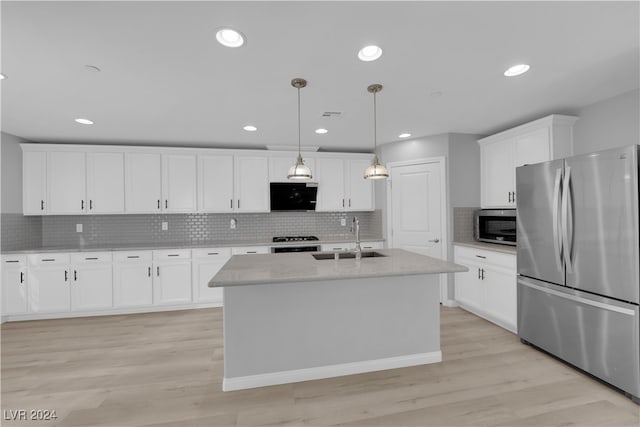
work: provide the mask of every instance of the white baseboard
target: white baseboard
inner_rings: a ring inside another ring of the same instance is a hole
[[[458,302],[452,299],[447,299],[442,302],[442,305],[448,307],[457,307],[459,306]]]
[[[442,351],[435,352],[423,353],[380,359],[300,369],[239,377],[223,378],[222,391],[230,391],[297,382],[320,379],[384,370],[442,362]]]

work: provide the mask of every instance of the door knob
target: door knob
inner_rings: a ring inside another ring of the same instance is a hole
[[[429,242],[438,243],[440,240],[437,238],[436,238],[432,240],[429,240]]]

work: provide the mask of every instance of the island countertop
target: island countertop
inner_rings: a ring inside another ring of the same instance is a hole
[[[446,261],[414,253],[400,249],[382,249],[375,251],[382,253],[384,257],[363,258],[358,261],[352,258],[333,260],[316,260],[311,252],[270,254],[234,255],[224,266],[209,282],[208,287],[217,287],[310,281],[336,280],[358,278],[413,275],[451,273],[469,271],[466,267]]]

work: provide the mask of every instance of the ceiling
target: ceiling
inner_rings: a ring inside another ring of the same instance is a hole
[[[371,82],[385,85],[378,95],[378,143],[394,142],[403,131],[417,137],[451,132],[487,135],[551,113],[574,113],[581,107],[639,87],[640,17],[639,2],[590,1],[586,2],[247,2],[94,2],[1,2],[1,72],[8,77],[1,82],[2,131],[34,141],[76,143],[142,144],[229,147],[294,146],[297,142],[297,95],[289,80],[295,77],[307,78],[308,86],[301,90],[302,145],[334,151],[371,151],[373,143],[373,98],[365,89]],[[242,48],[228,49],[215,42],[216,29],[228,25],[243,32],[248,42]],[[383,48],[383,56],[375,62],[363,62],[357,59],[358,49],[373,42]],[[502,73],[516,63],[529,63],[532,69],[522,76],[507,78]],[[341,111],[340,119],[324,119],[322,112]],[[89,126],[74,123],[76,117],[90,118],[96,124]],[[259,127],[257,132],[247,132],[242,129],[247,123]],[[330,130],[325,136],[313,133],[319,126]],[[88,72],[85,65],[99,66],[101,72]]]

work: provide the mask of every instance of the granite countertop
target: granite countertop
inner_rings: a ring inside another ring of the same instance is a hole
[[[453,244],[455,246],[461,246],[498,252],[516,255],[517,253],[517,246],[512,246],[485,242],[473,241],[454,241]]]
[[[209,287],[216,287],[278,283],[334,280],[358,278],[449,273],[469,271],[466,267],[446,261],[398,249],[385,249],[375,251],[387,255],[383,257],[365,258],[358,261],[352,258],[336,260],[317,260],[309,253],[262,254],[254,255],[236,255],[231,258],[209,283]]]
[[[100,245],[87,245],[75,247],[63,246],[48,246],[18,250],[1,251],[1,254],[24,254],[62,252],[87,252],[110,251],[154,250],[167,249],[195,249],[200,248],[223,247],[260,246],[304,246],[335,243],[348,243],[355,242],[355,238],[331,237],[326,237],[316,241],[281,242],[275,243],[269,240],[259,241],[225,240],[201,242],[196,243],[188,242],[171,242],[119,244],[108,243]],[[384,238],[370,238],[365,236],[360,239],[364,242],[384,241]]]

